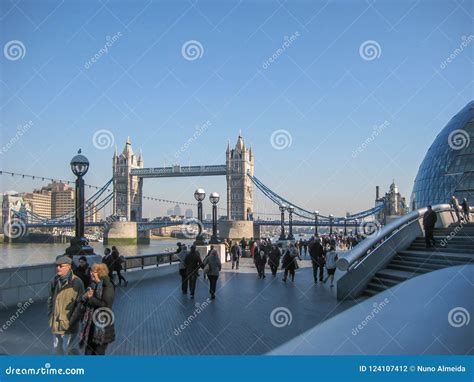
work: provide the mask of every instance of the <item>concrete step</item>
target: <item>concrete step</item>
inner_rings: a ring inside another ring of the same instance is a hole
[[[422,245],[412,244],[408,249],[408,250],[413,251],[432,252],[436,253],[437,252],[450,253],[457,254],[474,255],[474,250],[464,248],[450,247],[444,247],[426,248],[426,246]]]
[[[422,268],[426,269],[435,270],[446,268],[447,267],[452,265],[447,262],[443,264],[437,264],[429,263],[426,261],[418,261],[418,262],[398,260],[397,259],[393,259],[390,263],[390,265],[402,266],[406,267],[415,268]]]
[[[458,261],[447,258],[435,258],[427,257],[403,256],[397,255],[392,259],[394,260],[412,263],[416,264],[421,262],[426,263],[437,265],[453,266],[462,265],[466,264],[466,261]]]
[[[446,241],[447,244],[458,244],[456,243],[474,246],[474,237],[449,237],[440,236],[436,235],[437,236],[434,236],[435,240],[440,241]],[[425,238],[423,237],[418,237],[412,242],[415,243],[425,243]]]
[[[388,269],[386,268],[379,271],[375,274],[374,278],[379,278],[391,280],[395,281],[397,283],[404,281],[412,277],[412,273],[404,271],[398,270]]]
[[[435,259],[440,259],[442,260],[447,259],[455,261],[459,261],[469,263],[474,261],[474,255],[467,253],[457,253],[447,252],[443,250],[436,251],[422,250],[412,250],[408,249],[403,251],[398,252],[397,255],[402,256],[406,256],[426,258]]]
[[[404,271],[410,274],[410,278],[415,276],[418,274],[423,274],[432,271],[432,269],[426,268],[420,265],[421,266],[408,266],[393,264],[392,262],[387,265],[387,269]]]

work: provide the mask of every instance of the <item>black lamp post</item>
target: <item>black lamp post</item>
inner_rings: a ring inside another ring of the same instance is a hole
[[[209,199],[212,205],[212,235],[209,243],[212,244],[218,244],[221,242],[220,241],[217,235],[217,203],[219,202],[220,198],[219,194],[217,192],[213,192],[212,194],[211,192]]]
[[[330,214],[329,216],[330,230],[329,234],[332,235],[333,231],[333,216],[334,218],[333,214]]]
[[[294,240],[293,231],[293,214],[294,208],[293,206],[289,206],[287,209],[289,213],[289,229],[288,240]]]
[[[89,245],[88,241],[84,236],[84,230],[85,208],[84,204],[85,196],[83,176],[87,173],[89,166],[89,161],[85,156],[81,154],[81,150],[79,150],[77,155],[73,157],[70,163],[71,169],[72,171],[77,177],[75,184],[75,237],[71,239],[71,244],[66,250],[66,254],[71,257],[81,255],[90,255],[94,254],[93,248]]]
[[[347,219],[348,218],[344,217],[344,236],[347,236]]]
[[[318,221],[319,211],[314,211],[315,221],[315,236],[318,236]]]
[[[284,213],[286,209],[286,206],[283,204],[282,203],[279,207],[279,209],[281,213],[281,221],[280,223],[281,227],[281,231],[279,240],[286,240],[285,229],[284,223],[285,215]]]
[[[358,227],[359,219],[355,219],[355,235],[358,235]]]
[[[197,202],[198,200],[198,234],[195,241],[195,244],[200,245],[204,245],[204,239],[202,234],[203,226],[203,221],[202,202],[205,198],[206,195],[204,190],[200,188],[195,191],[194,196],[196,200]]]

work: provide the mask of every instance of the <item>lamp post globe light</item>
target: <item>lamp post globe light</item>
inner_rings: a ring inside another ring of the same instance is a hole
[[[281,231],[280,235],[279,240],[286,240],[285,229],[284,223],[286,206],[285,204],[280,204],[279,207],[279,209],[281,213],[281,218],[280,225]]]
[[[333,231],[333,221],[334,215],[332,214],[329,215],[330,230],[329,234],[332,235]]]
[[[204,189],[200,188],[195,191],[194,196],[194,197],[198,203],[198,212],[197,210],[198,218],[198,234],[196,237],[195,244],[198,245],[204,245],[204,239],[202,233],[203,225],[202,220],[203,222],[202,202],[205,198],[206,194]]]
[[[318,223],[319,211],[315,210],[317,211],[314,211],[315,221],[315,236],[318,236]]]
[[[88,241],[84,236],[85,233],[84,228],[85,212],[84,199],[85,201],[84,181],[83,176],[88,172],[89,166],[89,161],[85,156],[81,154],[81,150],[79,150],[77,155],[73,157],[70,163],[71,169],[74,174],[77,178],[75,184],[75,237],[71,239],[71,244],[66,250],[66,255],[70,256],[71,258],[75,256],[90,255],[94,254],[93,248],[89,245]]]
[[[209,197],[209,199],[212,205],[212,235],[210,240],[210,244],[218,244],[221,242],[220,241],[217,235],[217,205],[220,199],[220,195],[216,192],[212,192]]]
[[[288,240],[294,240],[293,231],[293,217],[294,207],[290,205],[287,209],[289,213],[289,229]]]

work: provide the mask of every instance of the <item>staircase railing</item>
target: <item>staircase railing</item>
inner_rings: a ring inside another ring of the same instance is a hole
[[[427,210],[426,207],[411,212],[391,222],[384,226],[378,231],[369,236],[358,244],[343,257],[337,261],[337,268],[342,271],[349,271],[355,267],[368,253],[370,250],[371,252],[392,235],[396,234],[400,229],[416,220],[421,219]],[[436,213],[448,211],[452,211],[450,204],[440,204],[432,207],[432,208]]]

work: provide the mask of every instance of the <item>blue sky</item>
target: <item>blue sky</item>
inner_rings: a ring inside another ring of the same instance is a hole
[[[234,145],[240,129],[255,153],[255,175],[281,195],[308,209],[340,215],[373,207],[376,184],[385,192],[394,178],[408,200],[417,170],[432,140],[454,114],[473,98],[473,27],[474,3],[466,1],[159,1],[5,1],[1,2],[1,45],[17,40],[24,45],[22,58],[12,60],[5,51],[0,58],[0,107],[2,150],[0,161],[2,170],[72,179],[68,163],[80,146],[92,163],[85,182],[100,185],[111,177],[113,146],[98,150],[92,138],[99,129],[109,130],[120,151],[129,135],[136,151],[142,148],[147,168],[176,163],[175,153],[207,120],[211,125],[178,157],[181,164],[223,164],[228,139]],[[225,194],[225,178],[145,180],[145,195],[192,202],[196,186]],[[0,191],[23,191],[42,186],[41,182],[2,177]],[[292,145],[280,150],[273,148],[271,137],[275,130],[286,130]],[[255,211],[275,212],[273,205],[256,191]],[[145,217],[164,213],[169,205],[146,202]],[[188,41],[198,41],[199,58],[183,55],[182,48]],[[17,129],[30,121],[34,124],[5,151],[5,144],[17,135]],[[383,130],[363,150],[358,149],[373,133],[373,127],[385,124]],[[108,40],[108,52],[100,53]],[[469,42],[460,51],[461,42]]]

